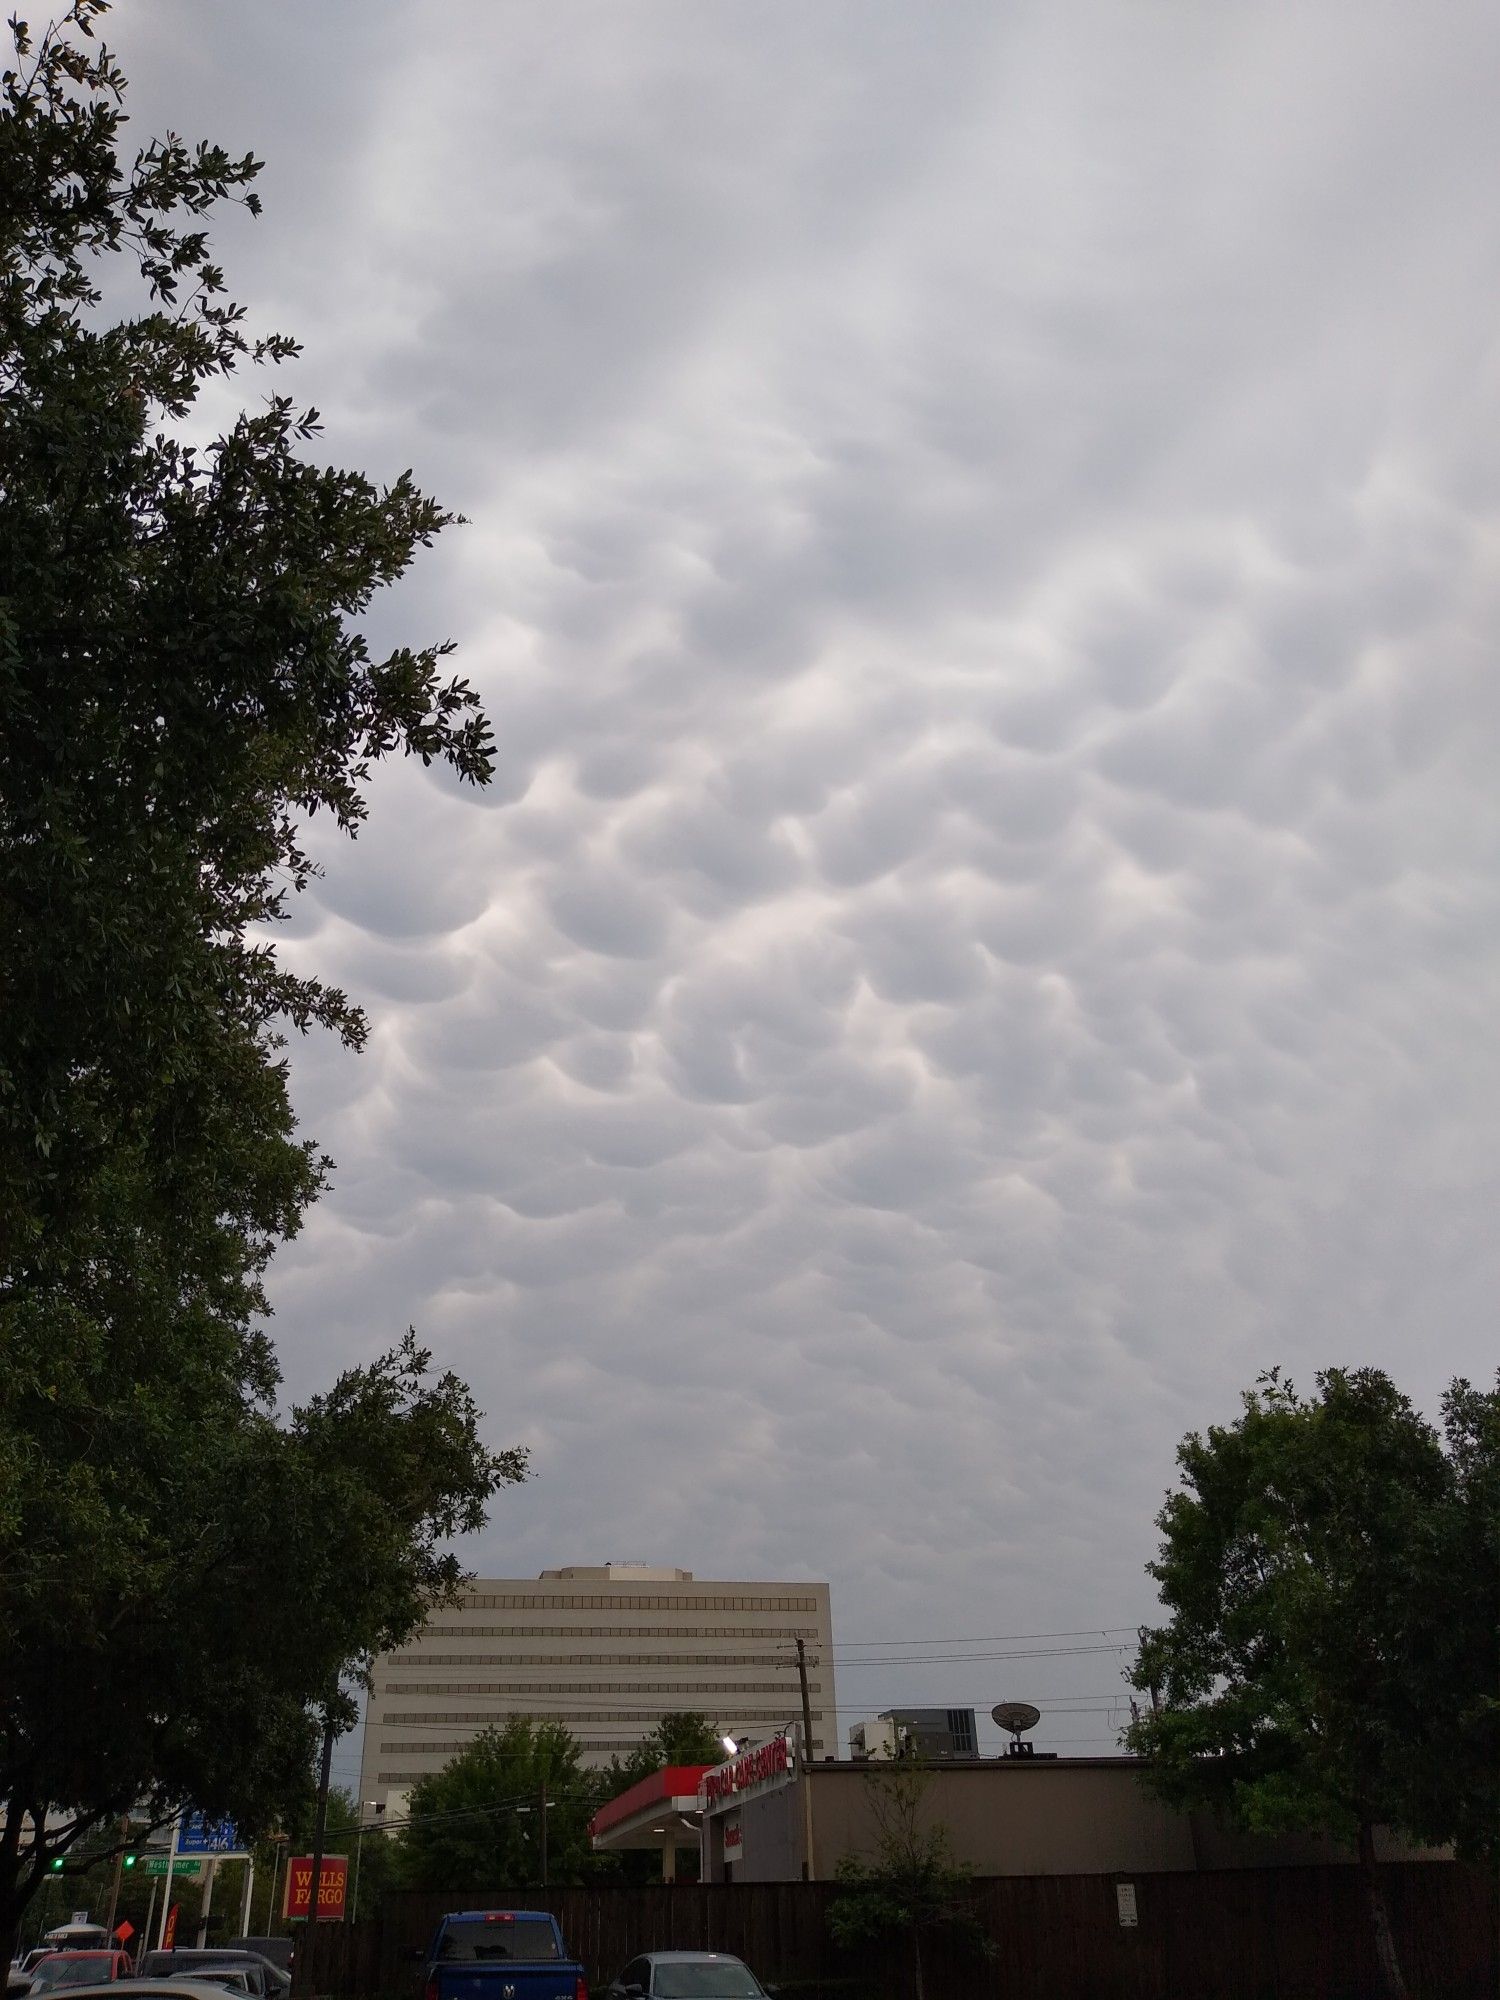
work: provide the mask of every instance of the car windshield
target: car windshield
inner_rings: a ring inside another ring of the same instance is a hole
[[[67,1986],[82,1986],[108,1981],[111,1977],[111,1962],[107,1956],[90,1958],[59,1958],[39,1965],[33,1978],[32,1992]]]
[[[184,1951],[161,1951],[148,1954],[142,1966],[142,1973],[158,1977],[196,1977],[215,1970],[248,1971],[253,1963],[243,1953],[202,1951],[194,1950]]]
[[[661,1963],[656,1968],[652,1989],[653,1996],[662,1996],[662,2000],[758,2000],[763,1991],[746,1966],[730,1961],[698,1961],[700,1962]]]
[[[445,1928],[439,1954],[444,1960],[475,1961],[508,1960],[525,1963],[556,1961],[560,1956],[557,1939],[550,1919],[521,1919],[502,1921],[474,1920],[450,1924]]]

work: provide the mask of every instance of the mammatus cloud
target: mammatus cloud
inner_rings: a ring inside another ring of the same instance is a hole
[[[268,220],[231,252],[246,297],[308,340],[297,386],[325,410],[331,453],[420,477],[469,518],[379,614],[391,632],[456,635],[500,738],[497,784],[477,800],[407,768],[380,774],[368,833],[335,850],[285,949],[368,1000],[375,1033],[358,1061],[313,1043],[295,1052],[303,1117],[341,1163],[337,1188],[274,1274],[280,1345],[294,1387],[388,1341],[408,1319],[474,1384],[500,1438],[534,1445],[537,1481],[501,1504],[475,1562],[493,1572],[643,1553],[722,1575],[809,1571],[833,1579],[838,1639],[1114,1629],[1149,1614],[1151,1523],[1182,1431],[1224,1417],[1262,1366],[1378,1362],[1423,1398],[1493,1359],[1496,902],[1496,410],[1491,9],[1450,10],[1439,33],[1399,7],[1192,16],[1101,8],[691,7],[353,6],[214,11],[161,1],[121,27],[142,123],[188,123],[268,155]],[[845,1672],[847,1703],[1112,1692],[1109,1657]],[[1051,1740],[1109,1739],[1107,1703]]]

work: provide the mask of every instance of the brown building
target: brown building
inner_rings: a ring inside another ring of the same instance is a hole
[[[1004,1757],[906,1767],[920,1771],[918,1823],[946,1829],[954,1861],[980,1876],[1097,1874],[1352,1863],[1355,1856],[1321,1835],[1260,1838],[1226,1831],[1205,1815],[1184,1813],[1159,1800],[1144,1783],[1140,1760],[1122,1757],[1061,1759]],[[878,1811],[882,1774],[888,1783],[893,1766],[866,1762],[815,1762],[808,1768],[793,1754],[786,1769],[734,1791],[702,1794],[703,1879],[745,1881],[829,1879],[843,1855],[874,1857],[879,1838]],[[1447,1858],[1385,1841],[1381,1858],[1406,1860]]]

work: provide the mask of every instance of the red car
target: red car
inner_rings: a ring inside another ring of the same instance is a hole
[[[130,1978],[133,1973],[133,1963],[128,1953],[118,1950],[54,1951],[37,1964],[32,1974],[28,1998],[72,1987],[86,1986]]]

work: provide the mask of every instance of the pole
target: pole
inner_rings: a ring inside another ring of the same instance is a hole
[[[240,1921],[240,1936],[249,1936],[252,1914],[252,1904],[255,1875],[254,1855],[247,1855]]]
[[[541,1789],[540,1804],[540,1840],[541,1886],[545,1888],[548,1882],[548,1801],[546,1797],[547,1787],[544,1783]]]
[[[168,1852],[166,1874],[164,1879],[161,1914],[156,1946],[158,1950],[162,1949],[166,1930],[173,1872],[176,1856],[182,1816],[180,1810],[173,1822],[172,1836]]]
[[[123,1843],[116,1852],[105,1926],[106,1932],[111,1938],[114,1934],[123,1869],[124,1849]],[[118,1831],[122,1843],[128,1839],[130,1824],[128,1816],[122,1816]]]
[[[208,1921],[212,1907],[213,1895],[218,1869],[218,1856],[210,1856],[205,1865],[206,1882],[200,1909],[200,1918],[197,1939],[197,1947],[202,1950],[207,1940]]]
[[[364,1825],[363,1816],[364,1808],[361,1800],[359,1807],[359,1813],[356,1842],[356,1864],[353,1883],[352,1906],[346,1910],[345,1922],[353,1922],[357,1917]]]
[[[804,1738],[804,1759],[810,1763],[812,1758],[812,1724],[805,1640],[799,1635],[795,1640],[800,1689]]]
[[[281,1844],[278,1840],[273,1846],[273,1869],[268,1906],[267,1929],[269,1935],[275,1935],[274,1926],[276,1919],[275,1903],[277,1882],[281,1859]]]
[[[325,1716],[310,1883],[307,1939],[311,1939],[318,1914],[323,1859],[326,1842],[328,1801],[335,1730],[331,1698]]]
[[[135,1956],[135,1961],[138,1967],[146,1949],[150,1949],[150,1939],[156,1908],[156,1901],[160,1885],[157,1879],[153,1878],[150,1899],[146,1921],[142,1929],[139,1946]]]

